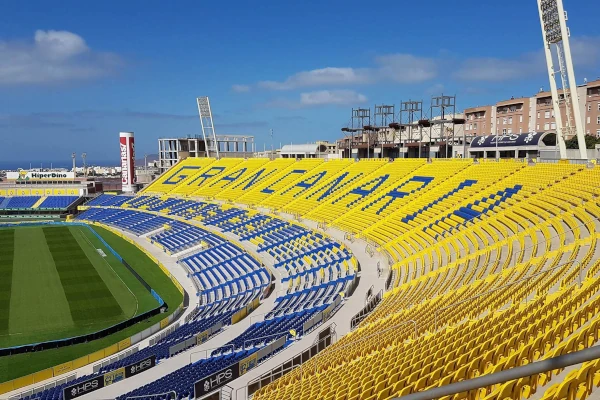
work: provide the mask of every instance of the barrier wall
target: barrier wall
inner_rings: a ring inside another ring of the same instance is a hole
[[[257,298],[251,302],[239,311],[232,315],[231,320],[231,324],[234,324],[238,322],[244,318],[260,305],[260,300],[261,299]]]
[[[68,386],[63,389],[63,400],[70,400],[87,394],[138,374],[155,366],[156,364],[156,356],[152,355],[138,362],[120,368],[113,371],[107,372],[101,375],[95,376],[83,382]]]
[[[326,308],[322,312],[318,312],[312,317],[303,324],[303,334],[305,334],[313,328],[321,323],[326,321],[332,316],[334,312],[338,307],[341,304],[342,300],[341,296],[337,296],[333,303],[332,303]]]
[[[277,340],[245,358],[221,370],[216,372],[210,376],[202,378],[194,384],[194,398],[200,398],[221,388],[239,377],[258,365],[262,359],[276,352],[284,347],[286,340],[285,335]]]

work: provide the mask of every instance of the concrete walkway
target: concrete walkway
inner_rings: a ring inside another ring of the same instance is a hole
[[[247,384],[251,381],[292,358],[313,345],[320,331],[335,323],[336,338],[340,338],[350,331],[350,319],[365,306],[366,295],[370,287],[373,286],[373,295],[384,289],[388,270],[386,257],[376,251],[372,258],[364,251],[367,245],[365,241],[358,239],[353,242],[344,239],[345,233],[335,228],[327,228],[325,234],[342,243],[350,249],[361,265],[361,278],[355,291],[351,297],[344,299],[343,305],[334,316],[321,325],[315,330],[300,340],[236,380],[228,384],[233,389],[232,400],[242,400],[247,398],[246,389]],[[317,230],[317,223],[310,220],[297,221],[308,227]],[[281,213],[277,215],[283,219],[294,220],[293,216]],[[383,271],[380,278],[377,273],[377,265],[378,261]]]

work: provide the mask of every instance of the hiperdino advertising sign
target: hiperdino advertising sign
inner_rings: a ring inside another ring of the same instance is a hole
[[[12,180],[20,182],[35,181],[43,181],[66,180],[73,180],[75,176],[74,172],[51,171],[47,172],[43,172],[29,171],[22,170],[17,172],[7,172],[6,176],[7,180]]]

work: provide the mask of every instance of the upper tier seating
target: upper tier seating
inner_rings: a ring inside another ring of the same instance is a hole
[[[66,210],[76,202],[80,196],[54,195],[50,196],[16,196],[0,197],[0,209],[5,210],[38,210],[42,211],[47,210]]]
[[[510,161],[437,160],[347,161],[334,162],[309,159],[293,162],[257,184],[241,189],[236,179],[222,191],[202,191],[218,180],[215,175],[197,173],[193,189],[182,187],[194,179],[183,178],[168,195],[179,193],[192,195],[177,213],[221,228],[257,245],[282,273],[287,289],[263,322],[255,324],[229,344],[240,350],[266,343],[255,335],[277,337],[297,328],[298,321],[328,303],[347,286],[358,267],[339,244],[332,244],[324,235],[258,211],[265,208],[288,213],[337,227],[367,240],[373,250],[387,257],[391,266],[391,288],[376,309],[355,329],[309,362],[256,392],[253,399],[386,400],[590,347],[600,340],[600,253],[597,248],[600,229],[600,167],[563,163],[553,164]],[[591,392],[590,374],[599,363],[586,363],[564,377],[555,371],[446,398],[499,400],[523,398],[543,393],[545,399],[564,399],[569,394]],[[146,191],[139,196],[158,206],[169,200]],[[252,209],[210,203],[213,198],[251,205]],[[232,172],[242,164],[220,160],[214,163]],[[255,172],[273,167],[278,160],[262,164]],[[224,345],[214,356],[229,351]],[[239,174],[248,180],[253,174]]]

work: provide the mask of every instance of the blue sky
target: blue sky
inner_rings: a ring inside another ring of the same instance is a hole
[[[410,2],[381,0],[376,2],[346,0],[289,2],[268,0],[259,2],[147,1],[58,2],[6,0],[0,3],[0,160],[27,162],[69,160],[71,152],[87,152],[89,161],[118,159],[118,131],[135,131],[137,154],[156,153],[157,137],[201,133],[194,98],[206,95],[211,99],[217,134],[255,134],[258,147],[270,146],[269,129],[274,129],[274,142],[295,143],[340,138],[340,128],[348,124],[352,107],[398,103],[409,98],[426,100],[436,93],[457,94],[458,109],[491,103],[514,96],[531,96],[541,87],[548,88],[536,0],[492,2],[478,0]],[[600,14],[600,2],[566,0],[578,81],[600,77],[600,31],[593,16]]]

